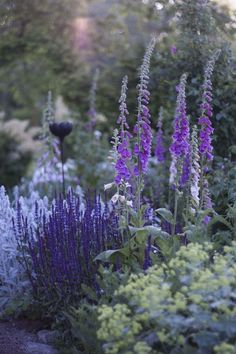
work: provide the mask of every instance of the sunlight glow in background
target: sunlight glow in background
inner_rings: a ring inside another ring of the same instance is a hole
[[[218,0],[218,2],[224,4],[228,5],[232,8],[236,10],[236,0]]]

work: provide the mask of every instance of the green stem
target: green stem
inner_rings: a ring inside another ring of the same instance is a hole
[[[175,234],[176,225],[177,221],[178,205],[178,191],[176,188],[175,192],[175,196],[174,209],[174,221],[172,227],[172,236],[176,235]]]
[[[63,140],[60,140],[60,144],[61,156],[61,165],[62,181],[62,192],[65,199],[65,189],[66,191],[65,185],[65,181],[64,166],[64,153]]]

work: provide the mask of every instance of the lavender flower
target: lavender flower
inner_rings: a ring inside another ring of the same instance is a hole
[[[180,79],[180,83],[177,87],[177,92],[178,92],[176,109],[175,114],[174,127],[174,131],[172,137],[172,143],[170,147],[170,151],[172,159],[170,170],[170,184],[172,185],[179,184],[184,185],[188,179],[189,175],[189,162],[190,144],[189,140],[190,138],[189,121],[186,112],[186,100],[185,91],[187,76],[186,74],[183,74]],[[177,180],[178,176],[178,172],[184,173],[181,177],[180,181]],[[182,169],[184,165],[184,170]]]
[[[213,72],[216,60],[217,60],[221,51],[217,50],[210,59],[207,64],[204,73],[204,82],[202,86],[203,92],[202,96],[201,111],[201,115],[198,122],[201,127],[199,136],[200,140],[199,151],[201,156],[202,156],[207,160],[211,161],[213,158],[212,149],[213,151],[212,140],[212,134],[214,130],[212,126],[211,117],[212,119],[213,114],[212,101],[213,97],[212,92],[212,84],[211,79]]]
[[[150,123],[150,115],[148,105],[150,97],[150,93],[148,90],[149,76],[150,62],[153,51],[157,40],[153,38],[147,48],[143,61],[140,72],[140,82],[138,86],[138,111],[137,122],[134,128],[134,133],[136,134],[137,138],[136,142],[134,146],[134,154],[137,159],[134,169],[134,173],[137,177],[147,172],[147,167],[149,158],[151,154],[152,134]]]
[[[159,116],[157,126],[158,131],[157,132],[156,143],[155,154],[156,158],[159,163],[163,163],[165,161],[165,157],[164,156],[165,150],[163,142],[163,133],[162,129],[163,113],[163,108],[161,107],[159,114]]]
[[[131,175],[129,168],[129,162],[131,158],[131,152],[129,148],[129,143],[131,136],[129,132],[129,126],[127,122],[126,117],[129,113],[127,107],[126,101],[127,93],[126,95],[127,89],[128,78],[129,77],[125,76],[122,81],[121,95],[119,100],[120,106],[119,105],[120,114],[118,118],[117,123],[121,125],[119,136],[119,142],[117,148],[117,159],[115,165],[116,172],[115,183],[119,184],[122,182],[126,182],[130,179]]]

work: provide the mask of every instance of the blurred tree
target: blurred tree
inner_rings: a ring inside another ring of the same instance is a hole
[[[39,1],[25,0],[2,0],[0,8],[0,99],[1,108],[6,112],[6,118],[13,117],[26,117],[36,122],[40,114],[43,95],[50,89],[57,93],[66,78],[63,72],[77,71],[74,62],[74,57],[71,47],[71,40],[72,20],[78,15],[79,9],[77,1],[73,0],[43,0]]]
[[[165,1],[157,3],[163,3],[163,7],[158,13],[169,11],[171,5],[174,11],[173,16],[170,20],[170,32],[162,40],[159,47],[156,65],[153,67],[152,74],[154,88],[153,93],[153,111],[156,112],[156,106],[163,105],[167,111],[167,115],[172,119],[173,115],[174,103],[176,96],[175,87],[178,82],[180,75],[184,72],[188,72],[188,112],[191,116],[192,123],[196,123],[199,112],[200,86],[203,80],[203,74],[205,65],[211,54],[216,49],[221,49],[221,54],[216,66],[213,78],[214,96],[214,111],[213,124],[216,130],[216,134],[217,138],[220,143],[215,142],[215,149],[218,154],[223,155],[227,155],[229,146],[234,143],[236,136],[236,127],[234,123],[234,118],[236,114],[234,98],[236,93],[236,58],[231,49],[231,44],[235,37],[236,33],[235,20],[227,7],[219,7],[216,3],[206,0],[176,0],[174,3],[170,1],[166,8]],[[167,128],[171,126],[167,120],[166,124]]]
[[[196,119],[198,112],[196,105],[200,93],[199,88],[202,81],[204,66],[211,52],[216,48],[221,48],[222,52],[216,68],[214,79],[214,96],[216,133],[223,144],[216,144],[217,152],[225,155],[228,147],[236,139],[236,128],[234,122],[236,111],[235,93],[236,87],[235,72],[235,59],[231,52],[231,43],[235,36],[235,20],[227,8],[217,6],[213,1],[203,0],[87,0],[43,0],[39,2],[30,0],[2,0],[0,10],[0,108],[6,112],[6,117],[30,118],[32,122],[38,122],[47,91],[52,89],[54,96],[61,94],[70,108],[74,111],[80,110],[80,119],[85,120],[89,105],[89,93],[92,80],[96,68],[101,69],[97,85],[97,109],[108,117],[110,124],[106,129],[110,131],[117,117],[118,99],[122,77],[127,74],[129,78],[129,88],[128,101],[131,120],[136,116],[136,88],[138,72],[137,67],[141,64],[144,48],[152,32],[157,33],[159,40],[153,60],[151,79],[151,88],[152,94],[151,107],[154,126],[160,105],[164,106],[166,121],[166,130],[170,132],[176,95],[175,88],[180,76],[184,71],[188,72],[188,91],[189,113]]]

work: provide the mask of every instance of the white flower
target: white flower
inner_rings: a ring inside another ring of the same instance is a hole
[[[133,207],[133,201],[129,200],[131,201],[128,201],[126,202],[127,206]]]
[[[119,194],[117,192],[116,195],[115,193],[111,199],[112,203],[115,203],[113,204],[117,203],[117,202],[119,198]]]
[[[119,199],[121,203],[124,203],[125,201],[125,196],[121,196],[120,194]]]
[[[193,128],[191,140],[191,168],[190,183],[190,187],[191,199],[192,207],[196,209],[197,207],[198,209],[200,201],[199,194],[200,188],[199,184],[200,178],[200,162],[199,164],[200,157],[198,151],[198,145],[197,128],[195,125]]]
[[[104,191],[111,189],[113,187],[114,183],[107,183],[109,184],[105,184],[104,187]]]
[[[101,131],[97,130],[95,130],[94,133],[95,138],[98,140],[100,140],[100,139],[102,135]]]

